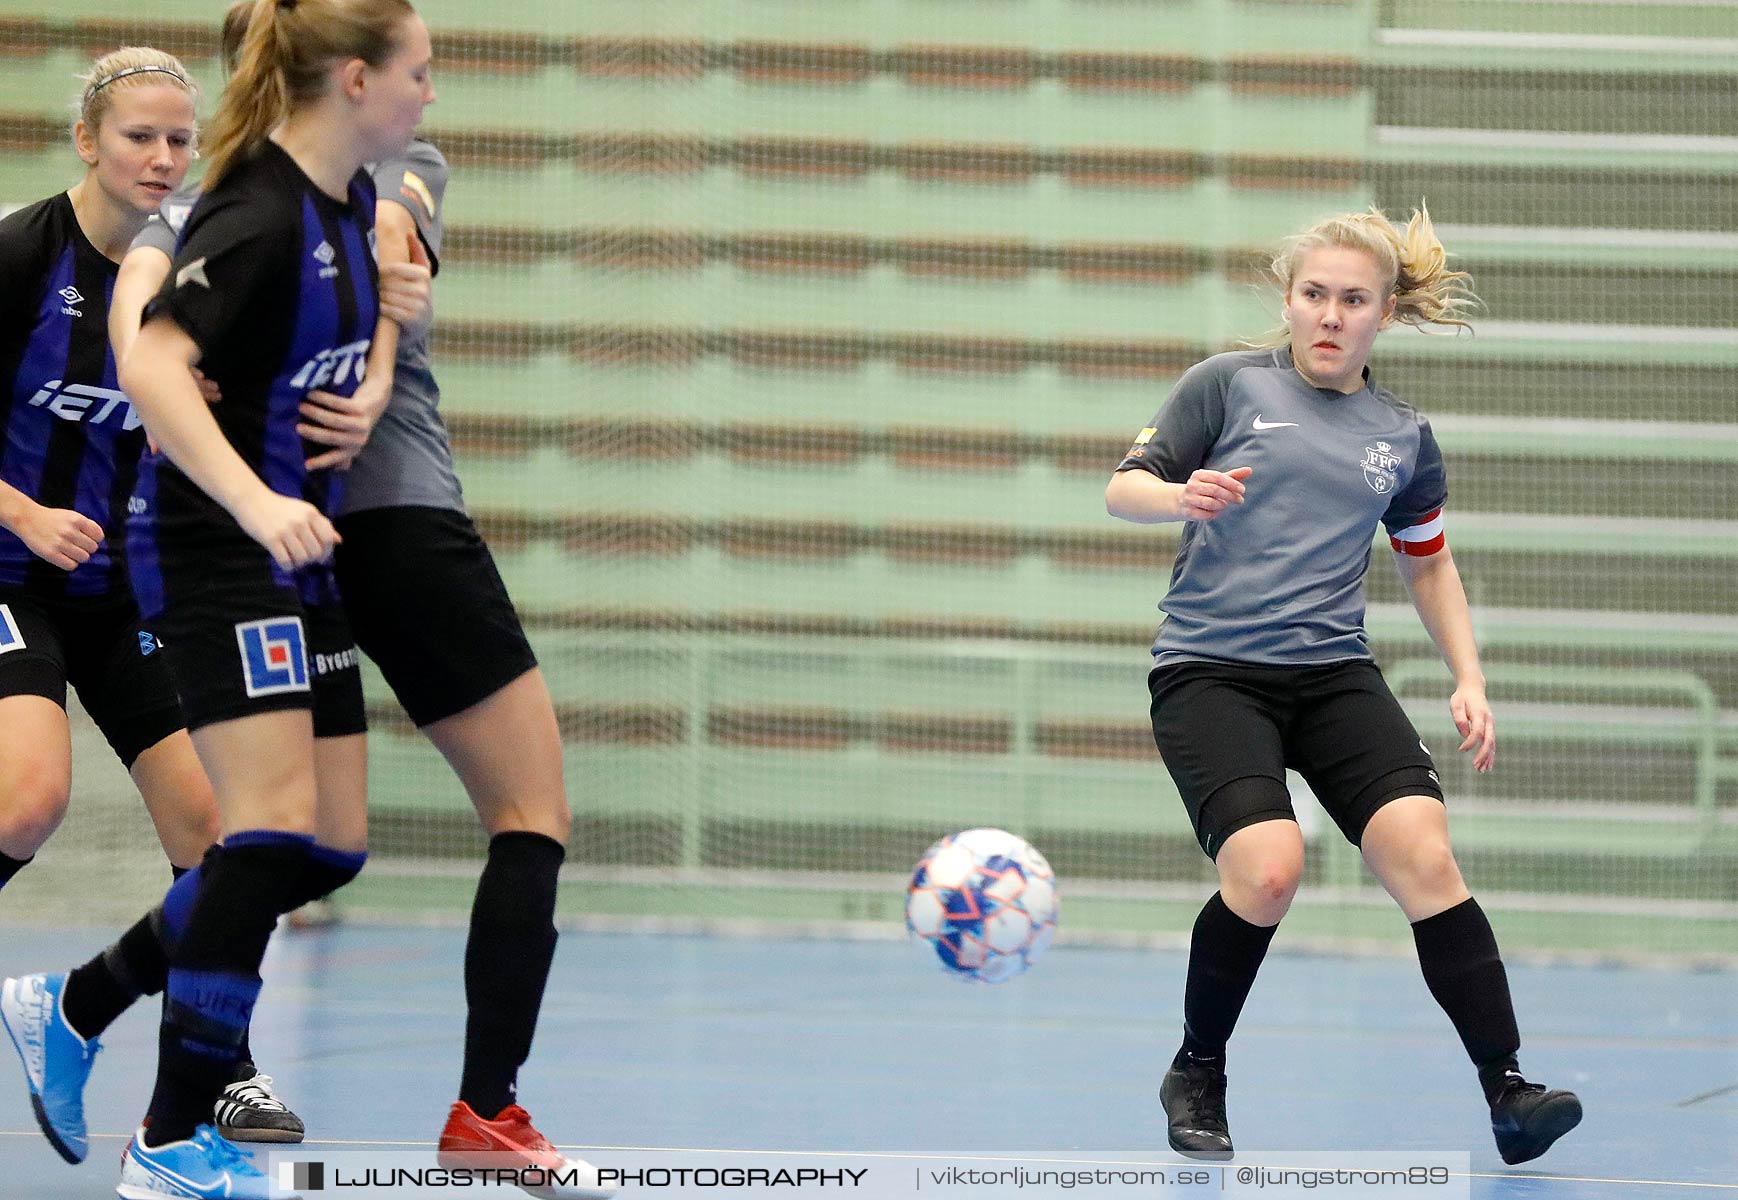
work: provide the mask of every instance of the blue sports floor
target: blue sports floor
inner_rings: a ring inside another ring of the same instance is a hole
[[[521,1097],[547,1135],[601,1163],[620,1162],[636,1148],[935,1153],[1164,1150],[1156,1082],[1175,1047],[1184,963],[1181,953],[1057,947],[1032,974],[1001,987],[966,987],[926,971],[900,943],[747,940],[564,933]],[[1230,1119],[1239,1150],[1471,1150],[1472,1196],[1545,1198],[1738,1197],[1738,975],[1622,968],[1511,965],[1529,1075],[1581,1092],[1588,1114],[1582,1126],[1528,1168],[1506,1168],[1496,1156],[1470,1067],[1410,960],[1273,955],[1266,965],[1231,1049]],[[277,937],[253,1034],[257,1057],[310,1127],[310,1146],[410,1150],[432,1145],[456,1090],[463,1018],[460,929],[339,928]],[[157,1015],[154,1000],[131,1011],[110,1031],[88,1094],[93,1153],[80,1167],[63,1165],[37,1133],[11,1047],[0,1041],[0,1198],[110,1197],[123,1141],[148,1101]],[[0,974],[74,964],[102,943],[101,929],[8,931],[0,945]],[[625,1197],[671,1193],[628,1187]]]

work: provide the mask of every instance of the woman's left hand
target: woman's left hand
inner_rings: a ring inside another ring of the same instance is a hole
[[[1469,685],[1458,688],[1450,698],[1451,714],[1463,741],[1458,748],[1459,752],[1474,751],[1473,766],[1480,773],[1487,773],[1493,768],[1496,750],[1496,735],[1493,714],[1483,688]]]
[[[303,422],[297,425],[297,433],[308,441],[335,448],[307,460],[305,466],[309,471],[327,468],[349,469],[390,401],[391,380],[370,373],[358,386],[352,396],[344,397],[322,391],[308,392],[299,410]]]
[[[379,303],[381,314],[397,323],[403,330],[419,329],[427,325],[432,316],[431,260],[419,236],[414,230],[408,234],[409,261],[387,261],[379,267]]]

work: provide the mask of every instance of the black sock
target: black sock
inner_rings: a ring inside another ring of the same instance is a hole
[[[558,873],[565,855],[564,846],[543,834],[516,831],[498,834],[490,841],[488,859],[477,887],[466,950],[465,977],[468,1011],[463,1069],[459,1098],[484,1120],[491,1120],[515,1100],[516,1072],[528,1056],[558,934],[553,924]]]
[[[121,1014],[143,995],[158,995],[165,990],[169,964],[165,945],[165,918],[160,904],[91,960],[70,971],[61,1002],[69,1025],[85,1039],[100,1036]],[[194,869],[171,865],[172,880],[178,882]]]
[[[232,1080],[260,984],[259,967],[279,915],[288,910],[308,868],[311,838],[260,830],[230,837],[219,854],[206,857],[198,892],[170,954],[166,1014],[160,1033],[156,1086],[148,1109],[147,1144],[153,1146],[191,1137],[198,1125],[211,1123],[215,1099]]]
[[[22,868],[32,862],[34,855],[19,861],[0,852],[0,888],[4,887]]]
[[[156,995],[165,989],[169,966],[157,926],[161,920],[160,913],[154,909],[89,961],[70,972],[63,994],[63,1009],[68,1023],[83,1038],[97,1037],[142,995]]]
[[[314,842],[308,850],[308,860],[298,881],[284,902],[288,906],[284,911],[293,911],[314,899],[328,896],[353,879],[359,873],[367,858],[367,853],[338,851]],[[243,1030],[237,1063],[232,1078],[237,1081],[250,1078],[258,1072],[251,1050],[251,1024]]]
[[[1180,1065],[1185,1055],[1197,1060],[1220,1061],[1278,925],[1261,927],[1244,920],[1227,907],[1217,891],[1204,906],[1194,925],[1184,999],[1184,1039],[1175,1064]]]
[[[1519,1036],[1506,974],[1490,923],[1475,899],[1471,899],[1412,925],[1421,968],[1429,990],[1451,1020],[1478,1072],[1488,1100],[1498,1091],[1505,1072],[1516,1069]]]

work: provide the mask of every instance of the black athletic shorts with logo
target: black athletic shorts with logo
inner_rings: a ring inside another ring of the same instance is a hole
[[[366,509],[342,517],[335,523],[342,537],[335,560],[339,589],[359,645],[381,670],[402,707],[419,728],[469,709],[538,665],[489,549],[466,513],[423,505]]]
[[[189,730],[266,711],[311,710],[315,737],[323,738],[365,733],[366,719],[357,649],[341,607],[337,605],[305,605],[293,590],[276,586],[263,576],[254,587],[238,588],[232,577],[226,585],[181,593],[155,620],[156,631],[171,651],[170,669]]]
[[[0,696],[39,695],[65,708],[69,683],[121,762],[130,769],[140,754],[183,727],[183,717],[154,625],[144,625],[130,594],[89,597],[49,598],[21,589],[0,589]]]
[[[1316,666],[1278,667],[1196,661],[1154,667],[1148,678],[1155,743],[1181,794],[1203,850],[1212,858],[1236,830],[1270,819],[1296,819],[1285,784],[1285,769],[1298,770],[1350,843],[1357,845],[1371,816],[1387,802],[1409,795],[1443,796],[1431,756],[1373,662],[1360,660]]]

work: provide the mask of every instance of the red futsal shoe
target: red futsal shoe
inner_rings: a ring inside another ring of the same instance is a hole
[[[600,1187],[598,1170],[582,1160],[564,1157],[532,1124],[527,1110],[515,1104],[506,1108],[493,1120],[483,1120],[464,1101],[453,1104],[437,1146],[437,1164],[448,1169],[468,1168],[518,1172],[520,1188],[540,1200],[606,1200],[616,1189]]]

